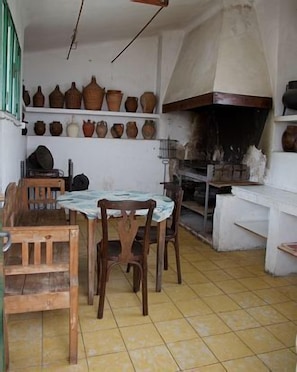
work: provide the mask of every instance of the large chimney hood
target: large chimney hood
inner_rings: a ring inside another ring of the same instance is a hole
[[[220,0],[222,6],[215,13],[186,35],[164,99],[163,112],[167,112],[187,110],[199,110],[199,108],[214,105],[226,105],[246,107],[268,110],[272,107],[271,90],[268,73],[253,0]]]

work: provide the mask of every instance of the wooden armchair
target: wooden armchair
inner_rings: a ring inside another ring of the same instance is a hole
[[[8,227],[4,229],[10,234],[12,245],[4,255],[4,268],[3,266],[5,288],[4,295],[4,325],[7,333],[7,317],[11,314],[69,308],[69,352],[71,364],[77,364],[78,340],[78,248],[79,230],[78,226],[59,226],[27,227]],[[7,369],[9,362],[8,339],[6,336],[5,340]]]

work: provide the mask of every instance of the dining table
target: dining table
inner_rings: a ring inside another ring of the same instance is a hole
[[[152,220],[157,223],[158,231],[158,237],[156,261],[156,291],[160,293],[162,284],[162,275],[164,259],[165,238],[166,226],[166,221],[172,214],[174,207],[174,202],[167,196],[156,193],[137,191],[129,191],[117,190],[113,191],[99,190],[83,190],[67,192],[57,197],[57,202],[59,206],[69,211],[70,224],[76,224],[76,216],[78,212],[84,215],[87,219],[87,260],[88,278],[87,282],[88,294],[88,304],[92,305],[94,300],[95,278],[95,254],[96,250],[95,233],[95,223],[101,216],[101,212],[97,202],[102,199],[106,199],[114,201],[131,200],[144,201],[150,199],[156,200],[156,206],[154,210]],[[117,216],[117,211],[108,210],[108,217]],[[140,210],[135,213],[138,215],[143,215],[147,212],[144,210]]]

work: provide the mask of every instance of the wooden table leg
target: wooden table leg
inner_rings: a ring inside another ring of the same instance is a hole
[[[77,211],[73,210],[69,210],[69,219],[70,225],[75,225],[76,223]]]
[[[158,225],[158,234],[157,255],[157,261],[156,268],[157,266],[156,279],[156,292],[160,292],[161,291],[162,283],[162,277],[164,258],[165,241],[166,223],[166,219],[164,220],[159,222]]]
[[[94,291],[95,269],[95,219],[87,219],[88,222],[87,227],[88,225],[87,242],[87,246],[88,264],[87,262],[88,270],[88,281],[87,285],[88,289],[88,304],[93,306]]]

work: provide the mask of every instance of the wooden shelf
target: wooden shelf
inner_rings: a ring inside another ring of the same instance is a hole
[[[24,112],[35,114],[44,114],[69,115],[92,116],[98,116],[121,117],[135,118],[152,119],[159,119],[160,115],[159,114],[145,113],[121,112],[107,111],[95,110],[73,109],[61,109],[42,107],[41,108],[37,107],[26,107]]]
[[[198,202],[194,201],[183,201],[182,204],[182,206],[199,214],[203,216],[205,215],[205,207],[202,205],[198,204]],[[208,210],[208,215],[212,215],[214,210],[214,208],[213,207],[209,207]]]
[[[278,250],[279,249],[285,252],[297,257],[297,242],[292,242],[288,243],[282,243],[278,246]]]
[[[247,220],[245,221],[236,221],[235,224],[236,225],[254,233],[262,237],[267,239],[268,235],[268,220]]]
[[[297,115],[285,115],[283,116],[278,116],[274,118],[274,120],[276,123],[279,122],[296,122],[297,124]]]

